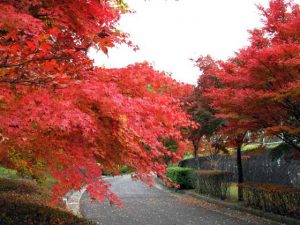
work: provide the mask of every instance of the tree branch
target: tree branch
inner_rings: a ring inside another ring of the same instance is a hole
[[[28,60],[20,63],[14,64],[0,64],[0,68],[6,68],[17,67],[32,63],[33,62],[38,62],[52,60],[57,60],[66,59],[70,57],[68,56],[55,56],[57,57],[53,57],[41,58]]]

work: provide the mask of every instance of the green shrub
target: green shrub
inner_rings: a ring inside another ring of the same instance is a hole
[[[87,220],[78,218],[70,213],[65,211],[36,203],[36,202],[28,197],[25,202],[22,197],[17,195],[4,195],[0,194],[0,224],[11,225],[25,225],[23,224],[42,225],[54,224],[59,225],[70,225],[74,224],[86,225],[91,224]]]
[[[120,168],[120,172],[123,174],[129,173],[133,172],[133,169],[128,166],[123,166]]]
[[[278,214],[291,216],[300,218],[300,189],[287,186],[272,184],[267,184],[248,182],[240,185],[243,189],[244,200],[246,205],[251,207]]]
[[[0,224],[11,225],[22,225],[26,224],[37,225],[55,224],[60,225],[70,225],[74,224],[88,225],[93,224],[84,219],[81,219],[75,216],[68,212],[64,209],[57,207],[50,206],[50,196],[47,190],[38,186],[35,182],[28,180],[21,179],[17,180],[5,179],[0,179]]]
[[[102,173],[102,175],[105,176],[114,176],[122,174],[126,174],[134,172],[134,171],[130,166],[124,165],[126,166],[121,166],[118,168],[114,170],[104,170],[103,168]]]
[[[201,194],[205,194],[213,196],[221,199],[225,199],[226,197],[228,188],[232,179],[232,173],[226,171],[214,170],[195,170],[193,173],[193,185],[195,189],[195,191]]]
[[[193,170],[192,168],[174,167],[168,167],[167,170],[166,176],[173,182],[180,185],[179,189],[190,189],[192,188],[191,173]]]

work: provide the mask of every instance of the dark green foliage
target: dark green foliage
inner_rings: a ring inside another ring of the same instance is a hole
[[[164,140],[163,139],[163,143],[166,148],[170,151],[173,152],[177,152],[178,148],[179,147],[177,142],[172,138],[169,138]]]
[[[287,160],[291,160],[293,157],[293,153],[294,153],[296,149],[293,147],[285,143],[282,143],[276,147],[272,149],[271,154],[273,160],[277,160],[283,156],[285,156],[286,161]]]
[[[167,170],[166,176],[173,182],[180,185],[179,189],[190,189],[194,186],[192,186],[191,173],[193,170],[192,168],[174,167],[168,167]]]
[[[131,167],[127,166],[123,166],[120,168],[120,172],[123,174],[125,174],[133,172],[133,169]]]
[[[199,77],[197,86],[193,89],[195,90],[188,100],[185,108],[187,113],[191,115],[192,120],[199,124],[200,126],[196,128],[190,130],[189,138],[192,142],[194,147],[194,156],[196,159],[198,155],[199,143],[202,137],[210,138],[212,136],[226,123],[224,119],[219,117],[215,117],[216,111],[211,105],[211,100],[205,94],[208,88],[219,87],[220,83],[216,76],[212,75],[210,76],[201,76]],[[199,68],[205,73],[216,65],[212,58],[207,57],[206,60],[197,60],[196,63]],[[217,148],[222,147],[220,150],[226,150],[219,143],[215,143]]]
[[[246,205],[251,207],[278,214],[291,216],[295,217],[300,218],[300,189],[287,186],[271,184],[267,184],[248,182],[240,185],[243,189],[244,199]]]
[[[193,172],[193,185],[195,189],[195,191],[201,194],[205,194],[213,196],[222,199],[222,200],[226,198],[228,188],[232,179],[233,174],[229,172],[225,171],[215,170],[197,170]]]
[[[112,172],[104,170],[102,170],[102,175],[105,176],[112,176],[113,175]]]
[[[162,140],[163,145],[164,145],[168,151],[176,153],[178,150],[179,145],[178,144],[173,138],[170,138]],[[170,156],[165,155],[164,157],[165,159],[165,161],[168,165],[172,159],[172,157]]]
[[[130,166],[124,165],[126,166],[120,166],[117,170],[113,171],[102,170],[102,175],[105,176],[115,176],[119,175],[126,174],[134,172],[134,171]]]

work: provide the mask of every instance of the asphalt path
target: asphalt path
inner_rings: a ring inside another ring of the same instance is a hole
[[[82,195],[80,202],[80,211],[83,216],[97,224],[106,225],[209,225],[270,225],[279,224],[246,213],[226,208],[222,206],[205,202],[183,194],[175,194],[169,191],[155,187],[150,187],[138,181],[132,181],[129,175],[126,175],[107,179],[112,185],[112,191],[120,197],[123,205],[121,208],[116,206],[111,207],[108,202],[101,203],[91,200],[87,192]]]

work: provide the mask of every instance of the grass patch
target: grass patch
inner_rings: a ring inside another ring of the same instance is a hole
[[[192,153],[187,153],[189,154],[184,154],[183,159],[184,160],[190,159],[195,157],[194,156]]]
[[[282,143],[266,143],[265,145],[268,149],[272,149],[277,147]]]
[[[21,177],[18,175],[16,170],[13,170],[5,168],[0,166],[0,178],[4,178],[17,179]]]
[[[279,143],[263,143],[265,144],[259,143],[252,143],[248,144],[244,144],[242,147],[242,151],[256,150],[257,149],[261,148],[272,149],[277,147],[281,144]]]
[[[236,183],[230,183],[232,184],[228,187],[227,194],[227,199],[229,199],[231,201],[238,201],[238,187]]]
[[[247,151],[256,149],[262,146],[262,144],[247,144],[243,145],[241,150],[243,151]]]

